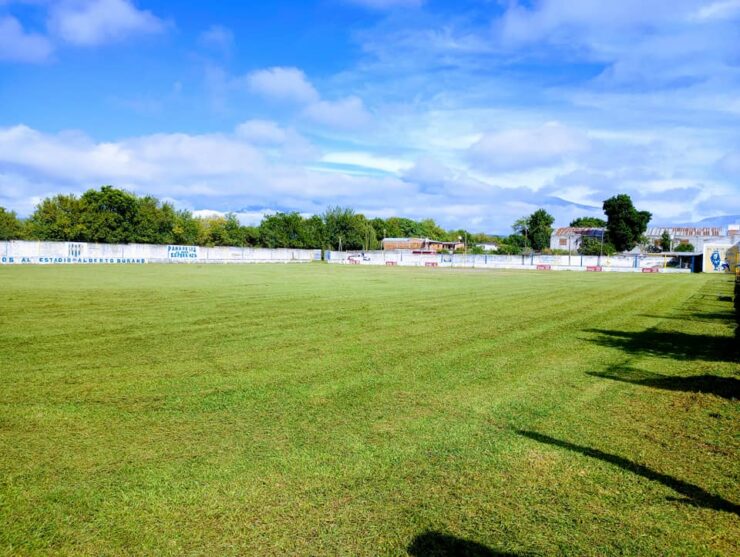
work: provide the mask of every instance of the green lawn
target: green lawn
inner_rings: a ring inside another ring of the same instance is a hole
[[[150,555],[432,555],[730,555],[740,553],[740,497],[739,372],[729,278],[703,275],[646,275],[355,267],[312,265],[2,267],[0,277],[0,554]]]

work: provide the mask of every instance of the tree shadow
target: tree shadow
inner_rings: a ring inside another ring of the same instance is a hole
[[[519,554],[498,551],[479,543],[438,532],[430,531],[416,536],[407,549],[408,554],[415,557],[515,557]]]
[[[591,340],[600,345],[607,347],[620,349],[627,353],[634,355],[645,355],[684,360],[724,361],[737,362],[737,350],[735,339],[725,336],[701,335],[652,329],[637,332],[597,329],[588,329],[587,332],[595,333],[601,336]]]
[[[735,314],[730,310],[726,311],[708,312],[699,311],[695,312],[685,312],[672,315],[646,314],[640,314],[640,317],[643,317],[657,319],[666,319],[684,321],[704,321],[708,322],[715,321],[725,321],[729,323],[733,322],[735,318]]]
[[[517,430],[517,433],[533,440],[573,451],[589,457],[598,459],[615,465],[623,469],[648,479],[662,484],[672,489],[687,499],[670,498],[695,506],[733,513],[740,516],[740,506],[716,495],[709,493],[700,487],[690,483],[653,470],[645,466],[631,461],[625,458],[592,448],[574,444],[532,431]]]
[[[686,377],[665,375],[642,370],[631,367],[619,366],[610,366],[606,372],[588,372],[588,375],[638,385],[673,391],[712,394],[729,400],[740,399],[740,380],[732,377],[725,377],[707,374]]]

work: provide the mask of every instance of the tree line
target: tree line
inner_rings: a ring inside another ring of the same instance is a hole
[[[113,243],[176,244],[184,245],[322,249],[377,250],[383,237],[425,237],[443,240],[464,238],[469,242],[495,241],[496,237],[483,234],[473,234],[465,230],[444,230],[432,218],[419,221],[398,217],[369,219],[349,208],[330,207],[323,214],[306,217],[296,212],[277,213],[265,216],[258,226],[243,226],[234,213],[210,216],[196,216],[189,210],[177,210],[170,202],[163,202],[152,196],[138,196],[127,191],[106,185],[98,189],[89,189],[81,195],[61,194],[43,199],[27,219],[21,219],[13,212],[0,207],[0,240],[24,239],[29,240]]]
[[[112,243],[177,244],[185,245],[322,249],[371,250],[381,248],[381,239],[389,237],[418,237],[461,242],[470,253],[485,253],[481,244],[495,244],[498,248],[496,253],[511,254],[549,251],[554,218],[541,208],[513,224],[513,233],[504,237],[480,233],[472,233],[464,229],[445,230],[432,219],[416,220],[400,217],[370,219],[348,208],[330,207],[323,214],[306,217],[296,212],[278,213],[265,216],[258,226],[242,226],[234,213],[210,216],[195,216],[189,210],[177,210],[170,202],[163,202],[152,196],[138,196],[130,192],[107,185],[97,189],[89,189],[81,195],[63,194],[43,199],[27,219],[21,219],[13,212],[0,207],[0,240],[24,239],[28,240]],[[586,216],[570,223],[573,227],[606,227],[606,238],[597,247],[592,238],[584,238],[580,248],[585,253],[609,253],[629,250],[640,241],[650,219],[650,213],[636,210],[628,195],[618,195],[604,202],[605,220]]]

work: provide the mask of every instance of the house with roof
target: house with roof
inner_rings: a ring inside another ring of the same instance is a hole
[[[553,250],[569,250],[573,252],[577,252],[584,238],[592,238],[600,242],[604,239],[605,228],[575,227],[562,227],[555,230],[550,239],[550,248]]]

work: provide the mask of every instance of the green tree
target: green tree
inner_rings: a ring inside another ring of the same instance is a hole
[[[613,245],[608,242],[603,242],[598,238],[582,236],[580,242],[578,249],[578,253],[582,255],[614,255],[616,251]]]
[[[132,241],[140,243],[153,244],[170,244],[175,243],[175,228],[178,220],[178,216],[173,206],[168,203],[160,203],[155,197],[145,196],[137,199],[136,219]]]
[[[604,228],[608,225],[606,221],[600,218],[594,217],[580,217],[571,221],[569,227],[586,228]]]
[[[295,212],[289,213],[279,213],[265,216],[259,226],[261,244],[270,248],[303,248],[305,238],[304,229],[304,220],[299,213]]]
[[[129,243],[136,240],[136,226],[139,220],[138,215],[139,204],[136,196],[123,190],[107,185],[98,190],[92,189],[86,191],[80,198],[80,221],[83,227],[83,237],[84,241],[107,243]]]
[[[195,219],[198,225],[198,236],[196,244],[206,246],[244,246],[244,240],[240,233],[241,227],[236,216],[232,212],[222,216],[216,215],[205,217],[200,217]]]
[[[518,219],[514,224],[514,229],[524,234],[526,242],[536,251],[541,251],[549,247],[551,235],[553,231],[552,226],[554,222],[554,218],[543,209],[539,209],[529,216]]]
[[[629,251],[636,246],[645,232],[652,215],[647,211],[637,211],[628,195],[622,194],[611,197],[604,202],[603,207],[604,212],[607,216],[607,237],[618,252]]]
[[[29,238],[46,241],[84,241],[86,237],[85,225],[81,223],[82,211],[80,200],[73,194],[65,195],[61,194],[50,198],[46,198],[39,203],[27,223]]]
[[[326,237],[325,224],[321,217],[317,215],[314,215],[304,220],[302,231],[302,243],[305,249],[325,249],[326,245]]]
[[[675,252],[693,252],[695,251],[695,247],[690,243],[679,243],[674,249]]]
[[[173,236],[173,243],[181,245],[198,245],[200,234],[201,229],[199,221],[194,217],[190,211],[184,210],[176,212],[172,230]]]
[[[324,213],[323,218],[325,226],[327,246],[331,249],[338,249],[341,241],[342,249],[363,249],[368,241],[368,237],[375,232],[371,225],[363,215],[355,213],[352,209],[336,207],[331,207]]]
[[[660,244],[662,252],[667,252],[671,251],[671,239],[670,235],[667,231],[663,231],[660,240]]]
[[[22,239],[24,236],[24,227],[22,222],[17,217],[16,212],[7,210],[3,207],[0,207],[0,241]]]
[[[255,247],[263,247],[260,240],[260,231],[258,226],[242,226],[240,233],[244,241],[244,246]]]

